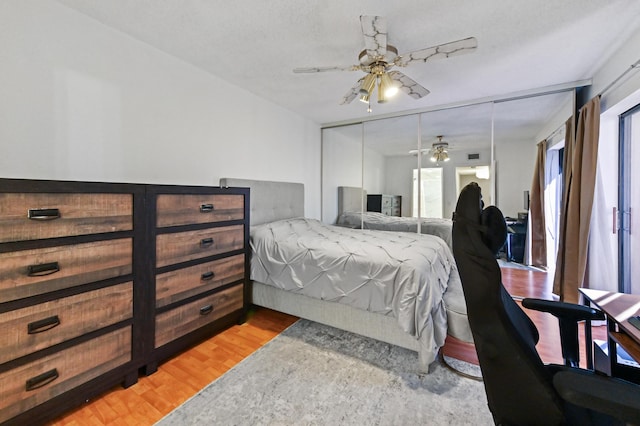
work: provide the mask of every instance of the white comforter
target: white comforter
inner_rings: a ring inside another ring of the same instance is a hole
[[[429,235],[361,230],[352,229],[325,224],[313,219],[298,218],[279,221],[253,227],[251,231],[251,244],[253,251],[251,262],[251,278],[266,284],[319,299],[348,304],[357,308],[395,317],[403,330],[420,340],[422,333],[430,337],[432,347],[442,347],[447,331],[447,318],[445,302],[442,298],[448,289],[459,297],[461,293],[461,285],[454,259],[446,243],[440,238]]]

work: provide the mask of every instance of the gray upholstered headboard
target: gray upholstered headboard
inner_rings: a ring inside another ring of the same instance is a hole
[[[363,210],[366,211],[366,191],[359,187],[338,186],[338,216],[345,212],[359,212]],[[363,201],[364,203],[364,209],[363,208]]]
[[[250,188],[250,225],[257,225],[278,220],[304,216],[304,185],[299,183],[264,181],[232,178],[221,178],[218,184],[222,187],[246,187]]]

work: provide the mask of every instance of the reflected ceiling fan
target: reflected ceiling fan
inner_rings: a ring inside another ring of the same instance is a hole
[[[448,153],[449,149],[449,145],[448,142],[442,140],[443,136],[439,134],[438,138],[438,142],[433,143],[432,146],[430,160],[432,162],[440,163],[441,162],[446,162],[450,160]]]
[[[404,92],[415,99],[419,99],[430,93],[426,88],[399,71],[390,69],[394,67],[405,67],[415,62],[426,62],[433,59],[443,58],[471,52],[477,47],[477,39],[471,37],[399,55],[397,48],[387,43],[387,27],[385,18],[378,16],[360,16],[361,25],[365,44],[365,49],[358,55],[359,65],[299,68],[294,69],[293,73],[312,73],[334,71],[361,71],[368,73],[358,81],[343,98],[340,104],[348,104],[358,97],[362,102],[369,103],[374,90],[377,84],[378,90],[377,103],[384,103],[399,90]]]
[[[433,143],[431,148],[424,148],[419,151],[424,155],[429,154],[429,160],[436,163],[445,162],[449,161],[450,159],[448,154],[450,149],[449,143],[443,140],[443,135],[437,136],[438,141]],[[408,154],[416,156],[418,154],[418,150],[410,150]]]

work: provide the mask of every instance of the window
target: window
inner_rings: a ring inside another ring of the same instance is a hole
[[[416,217],[443,218],[443,185],[442,178],[443,172],[442,168],[422,168],[418,174],[419,169],[413,169],[413,189],[412,216]],[[417,197],[420,192],[420,198]]]

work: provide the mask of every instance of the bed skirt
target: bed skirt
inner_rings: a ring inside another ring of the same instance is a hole
[[[422,334],[421,338],[417,339],[403,331],[394,317],[377,314],[338,303],[316,299],[303,295],[290,292],[252,280],[252,300],[253,304],[317,322],[378,340],[418,352],[419,356],[419,372],[426,373],[430,364],[436,359],[439,349],[444,343],[444,337],[435,336],[436,341],[442,340],[441,346],[432,347],[434,328],[427,327]]]

